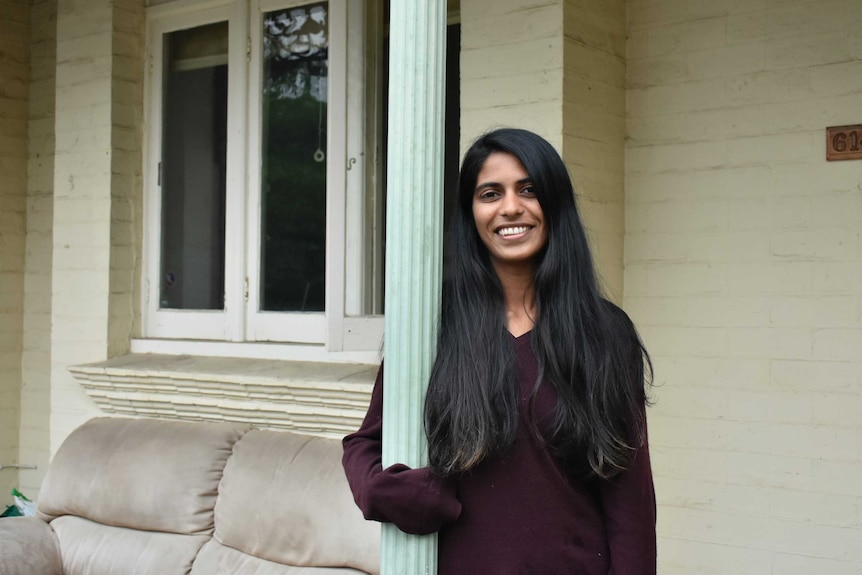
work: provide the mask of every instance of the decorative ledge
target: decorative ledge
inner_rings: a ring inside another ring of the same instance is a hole
[[[358,429],[367,409],[377,368],[366,364],[320,363],[236,358],[142,354],[131,354],[96,363],[72,366],[69,370],[103,412],[119,415],[186,420],[240,422],[263,428],[292,430],[301,433],[339,438]]]

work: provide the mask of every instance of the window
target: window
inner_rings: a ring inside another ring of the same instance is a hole
[[[163,4],[149,8],[145,189],[145,252],[143,332],[145,337],[244,342],[285,342],[323,346],[327,351],[379,350],[382,336],[383,187],[384,9],[382,1],[228,0],[196,11],[187,2]]]

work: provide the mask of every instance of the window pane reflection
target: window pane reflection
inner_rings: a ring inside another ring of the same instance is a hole
[[[326,2],[267,13],[264,18],[264,52],[262,98],[262,160],[261,310],[269,311],[323,311],[325,290],[326,136],[327,132],[328,11]]]
[[[225,226],[228,24],[223,22],[167,34],[165,41],[165,58],[162,160],[160,177],[162,189],[161,308],[211,310],[224,309]]]

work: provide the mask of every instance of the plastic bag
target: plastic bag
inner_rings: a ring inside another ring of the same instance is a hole
[[[15,504],[11,505],[8,505],[2,513],[0,513],[0,518],[13,517],[18,517],[23,516]]]
[[[11,492],[16,507],[22,516],[36,516],[36,503],[28,498],[15,488],[13,488]]]

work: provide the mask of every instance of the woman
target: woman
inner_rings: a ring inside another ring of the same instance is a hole
[[[623,311],[602,298],[566,167],[550,143],[525,130],[501,129],[480,137],[466,153],[460,174],[458,205],[454,217],[450,277],[444,284],[438,348],[428,387],[425,408],[430,467],[415,470],[399,464],[381,468],[382,366],[362,428],[344,439],[344,467],[356,501],[367,519],[392,522],[404,531],[423,534],[439,531],[439,575],[642,575],[655,575],[655,503],[646,434],[645,366],[650,362],[633,326]]]

